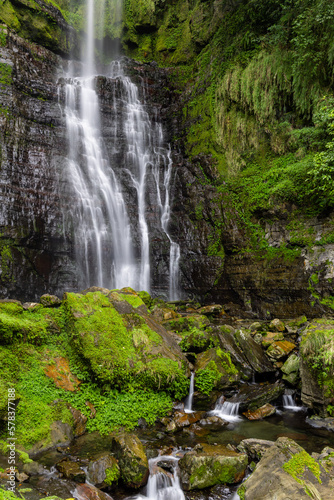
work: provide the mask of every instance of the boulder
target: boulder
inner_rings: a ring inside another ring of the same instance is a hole
[[[74,495],[82,500],[113,500],[111,496],[106,493],[101,491],[91,484],[86,483],[84,484],[78,484],[74,492]]]
[[[277,332],[283,332],[285,331],[285,327],[284,323],[280,320],[276,318],[271,321],[268,328],[269,328],[269,330]]]
[[[90,461],[87,472],[87,478],[90,483],[100,488],[105,488],[103,487],[110,486],[113,482],[117,482],[120,477],[120,469],[118,463],[116,459],[111,453],[107,452],[103,452],[98,455],[93,457]]]
[[[117,459],[121,472],[121,479],[125,486],[133,488],[138,488],[146,484],[149,474],[148,461],[144,447],[139,439],[136,435],[127,433],[122,433],[112,436],[112,451]]]
[[[213,332],[217,334],[219,339],[220,345],[222,349],[230,354],[231,360],[236,367],[240,372],[242,378],[248,380],[252,376],[253,370],[249,363],[247,358],[241,349],[234,335],[235,331],[232,326],[226,325],[221,326],[213,328]]]
[[[34,444],[32,448],[29,449],[29,456],[33,457],[43,451],[49,450],[54,448],[57,446],[68,446],[73,439],[74,435],[72,427],[70,424],[59,421],[55,421],[50,425],[50,430],[48,436],[44,439]]]
[[[261,341],[262,346],[265,348],[269,347],[273,342],[278,341],[282,341],[284,340],[284,336],[282,332],[279,332],[273,331],[271,332],[267,332],[262,336]],[[254,335],[254,340],[256,341],[255,337]]]
[[[289,438],[281,437],[265,451],[261,459],[253,473],[242,485],[238,490],[239,497],[245,500],[259,499],[264,500],[296,500],[308,500],[312,498],[316,500],[329,500],[333,498],[334,478],[334,458],[328,449],[320,455],[311,456],[300,446]]]
[[[56,307],[60,306],[62,302],[60,298],[55,295],[45,294],[40,297],[40,303],[45,307]]]
[[[274,367],[266,355],[261,346],[256,343],[248,332],[244,329],[236,330],[235,337],[237,342],[240,348],[247,360],[253,371],[260,373],[269,373],[275,371]]]
[[[210,416],[208,417],[200,420],[199,423],[200,426],[206,428],[210,429],[210,431],[216,431],[221,430],[223,426],[228,426],[229,422],[217,416]]]
[[[199,421],[203,417],[205,413],[203,410],[198,412],[188,413],[180,412],[176,412],[173,417],[167,424],[166,429],[169,432],[175,432],[194,423]]]
[[[295,354],[292,354],[286,361],[280,370],[284,373],[282,379],[286,381],[290,384],[292,385],[296,385],[298,381],[299,377],[300,362],[300,358]]]
[[[267,354],[270,358],[274,360],[278,360],[283,358],[287,356],[292,350],[296,348],[296,346],[294,343],[287,341],[277,341],[275,340],[269,347],[267,351]]]
[[[229,353],[223,351],[220,347],[208,349],[207,351],[198,354],[195,365],[195,370],[196,374],[195,379],[195,385],[204,392],[201,387],[200,382],[205,372],[207,373],[211,372],[212,376],[212,386],[211,390],[214,388],[220,390],[235,385],[240,379],[240,374],[232,362]]]
[[[245,415],[248,420],[259,420],[272,415],[276,413],[276,408],[268,403],[261,407],[256,410],[253,411],[249,410],[243,413],[244,417]]]
[[[285,389],[284,384],[277,381],[273,384],[253,385],[248,385],[244,384],[241,388],[237,395],[229,399],[228,402],[235,403],[239,403],[241,411],[251,410],[252,411],[256,410],[261,407],[267,403],[274,401],[284,393]]]
[[[273,441],[257,439],[253,438],[248,438],[250,439],[245,439],[241,441],[237,447],[239,451],[247,454],[249,458],[253,461],[259,461],[262,457],[267,449],[275,445]]]
[[[170,389],[174,386],[179,391],[181,387],[185,394],[188,389],[188,362],[175,340],[162,326],[155,322],[138,294],[130,289],[124,289],[117,291],[111,291],[107,296],[99,291],[83,294],[65,293],[63,299],[68,328],[72,333],[73,344],[80,357],[89,364],[90,368],[99,381],[119,387],[133,379],[138,384],[142,380],[142,386],[154,389]]]
[[[80,467],[78,463],[77,463],[66,458],[56,464],[56,467],[59,472],[67,479],[69,479],[78,482],[84,482],[86,478],[86,474],[85,473]]]
[[[200,450],[188,452],[181,458],[179,462],[181,482],[184,489],[188,491],[191,490],[201,489],[224,483],[231,484],[237,483],[243,479],[248,462],[248,458],[246,454],[233,451],[221,445],[209,445],[203,444]]]
[[[314,319],[307,327],[303,333],[300,345],[300,373],[302,386],[301,395],[302,402],[320,416],[325,417],[329,416],[327,410],[328,406],[334,404],[334,372],[332,348],[334,324],[334,320],[318,319]]]

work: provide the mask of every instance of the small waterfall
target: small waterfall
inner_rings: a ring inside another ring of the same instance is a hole
[[[239,415],[239,409],[240,403],[236,402],[223,401],[223,397],[222,397],[220,398],[219,398],[216,404],[215,408],[211,413],[211,414],[216,415],[225,420],[230,421],[236,421],[242,419]]]
[[[135,497],[135,500],[143,500],[147,499],[152,500],[185,500],[185,497],[180,485],[178,474],[178,469],[177,465],[178,459],[172,456],[160,456],[149,461],[150,474],[146,488],[146,495],[141,494]],[[163,460],[164,461],[169,461],[173,463],[173,473],[164,472],[158,469],[157,468],[157,463]]]
[[[193,412],[192,407],[193,398],[194,390],[194,379],[195,375],[192,371],[190,381],[189,394],[186,399],[184,409],[185,413],[191,413]]]
[[[292,394],[284,394],[283,397],[283,408],[289,410],[295,411],[299,411],[303,409],[303,407],[299,406],[296,405]]]

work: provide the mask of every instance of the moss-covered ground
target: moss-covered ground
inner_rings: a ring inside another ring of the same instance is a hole
[[[17,442],[28,450],[37,442],[42,441],[45,445],[50,439],[50,424],[58,420],[73,425],[73,419],[69,406],[80,410],[87,418],[91,416],[91,404],[96,412],[95,418],[88,418],[86,430],[107,433],[120,427],[132,429],[136,426],[139,418],[144,418],[150,425],[172,408],[172,397],[185,397],[189,385],[182,363],[158,353],[154,355],[151,348],[162,346],[162,338],[158,333],[150,329],[142,317],[137,314],[131,303],[140,304],[141,299],[133,294],[127,303],[128,294],[112,292],[113,300],[117,295],[119,303],[128,304],[128,314],[120,315],[107,297],[99,292],[85,294],[67,294],[60,307],[45,307],[38,305],[26,310],[17,302],[4,302],[0,304],[0,419],[2,423],[2,438],[6,438],[5,420],[7,408],[7,389],[16,388],[16,432]]]

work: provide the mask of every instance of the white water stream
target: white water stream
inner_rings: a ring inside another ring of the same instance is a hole
[[[81,76],[67,75],[65,87],[65,112],[69,143],[68,176],[73,194],[69,215],[74,233],[76,261],[80,269],[81,286],[86,287],[94,285],[110,288],[121,288],[125,286],[150,292],[151,285],[150,236],[148,216],[152,211],[151,202],[158,205],[160,230],[165,234],[170,248],[169,257],[169,300],[178,299],[180,247],[172,238],[169,230],[170,214],[170,191],[173,166],[170,149],[166,149],[161,125],[157,120],[154,125],[140,100],[137,86],[125,75],[123,62],[119,59],[111,64],[108,76],[117,88],[112,106],[119,111],[110,125],[114,130],[113,144],[104,145],[102,136],[99,101],[95,88],[96,80],[94,20],[94,0],[87,0],[87,35],[84,49]],[[119,135],[125,138],[125,169],[119,169]],[[125,187],[130,187],[136,192],[135,200],[131,201],[132,221],[125,200]],[[133,216],[133,204],[137,209]],[[120,124],[116,119],[121,114]],[[154,185],[156,193],[151,192]]]
[[[178,459],[172,456],[160,456],[149,460],[150,474],[146,488],[146,494],[142,495],[142,494],[136,496],[134,500],[143,500],[147,499],[152,500],[185,500],[185,497],[180,485],[178,474],[178,469],[177,465]],[[161,461],[167,461],[173,463],[173,473],[163,471],[157,467],[157,463]]]
[[[216,404],[215,409],[211,412],[210,413],[219,417],[223,419],[231,422],[241,420],[241,418],[239,415],[239,409],[240,403],[236,402],[233,402],[223,401],[223,397],[219,398]]]
[[[283,408],[287,410],[298,411],[303,410],[303,407],[301,406],[297,406],[295,403],[293,396],[288,394],[284,394],[286,395],[283,395]]]
[[[194,391],[194,379],[195,375],[193,371],[191,374],[190,382],[189,393],[185,401],[184,410],[185,413],[193,413],[192,406]]]

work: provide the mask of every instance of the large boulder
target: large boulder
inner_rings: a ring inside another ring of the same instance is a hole
[[[149,474],[148,461],[144,447],[139,439],[136,435],[127,433],[121,433],[112,437],[112,451],[117,459],[121,472],[121,479],[125,486],[133,488],[138,488],[146,484]]]
[[[249,364],[255,372],[262,373],[269,373],[275,371],[275,369],[271,362],[266,355],[261,346],[256,343],[252,338],[251,334],[244,329],[240,329],[235,332],[235,337],[237,342],[241,349]]]
[[[260,408],[266,404],[276,400],[283,394],[285,389],[284,384],[279,382],[275,382],[274,384],[252,385],[242,385],[240,390],[237,395],[229,399],[228,402],[235,403],[239,403],[241,412],[247,410],[254,411]]]
[[[101,382],[124,388],[124,384],[132,380],[137,384],[154,389],[165,389],[171,392],[178,392],[178,398],[186,395],[188,388],[188,362],[178,345],[170,334],[150,316],[145,305],[137,293],[128,288],[118,291],[113,291],[106,295],[99,291],[82,294],[66,293],[63,300],[66,313],[67,328],[71,331],[72,338],[78,353],[89,366],[93,373]]]
[[[332,344],[333,340],[334,320],[318,319],[314,319],[303,332],[300,348],[300,372],[302,385],[301,396],[302,402],[307,406],[311,408],[322,417],[329,416],[328,411],[329,405],[334,405],[334,369]]]
[[[181,475],[181,480],[183,488],[187,490],[203,489],[218,484],[235,484],[243,479],[248,462],[248,458],[246,454],[233,451],[221,445],[203,445],[201,450],[195,450],[188,452],[180,459],[179,464]]]
[[[233,363],[237,368],[240,372],[242,378],[247,380],[252,377],[253,369],[248,362],[247,358],[241,349],[239,344],[234,334],[235,332],[234,328],[228,325],[223,325],[215,328],[214,327],[214,331],[218,336],[221,348],[225,351],[229,352],[231,359]]]
[[[230,353],[223,351],[220,347],[208,349],[207,351],[198,354],[195,365],[195,384],[197,388],[203,392],[210,389],[207,384],[212,383],[211,389],[216,389],[220,390],[235,385],[240,379],[240,374],[231,360]]]
[[[320,456],[313,453],[312,457],[300,446],[289,438],[282,437],[266,450],[252,475],[246,480],[238,490],[238,494],[242,500],[286,500],[290,499],[307,500],[311,498],[318,500],[329,500],[333,498],[334,478],[334,455],[331,449],[324,450]]]

